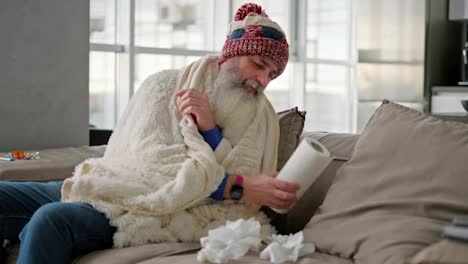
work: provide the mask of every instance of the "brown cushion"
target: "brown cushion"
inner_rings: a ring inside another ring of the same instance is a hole
[[[386,101],[375,112],[357,143],[351,159],[340,168],[322,205],[305,228],[305,241],[315,243],[320,250],[347,258],[352,258],[359,263],[403,263],[416,254],[419,250],[432,244],[440,239],[442,225],[458,215],[468,214],[468,193],[465,188],[468,184],[468,164],[465,159],[468,155],[468,125],[444,121],[391,102]]]
[[[408,263],[413,264],[464,264],[468,263],[468,243],[463,243],[447,240],[443,240],[423,249]]]
[[[297,107],[287,110],[278,112],[279,123],[280,129],[280,136],[278,150],[278,161],[277,170],[279,171],[283,166],[297,147],[299,143],[302,132],[303,131],[306,112],[304,111],[298,111]]]

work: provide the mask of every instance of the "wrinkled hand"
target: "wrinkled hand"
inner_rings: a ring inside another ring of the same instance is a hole
[[[184,115],[191,115],[200,131],[207,131],[213,129],[216,125],[209,101],[208,95],[194,89],[182,89],[175,94],[181,99],[178,108],[179,112]]]
[[[293,206],[297,202],[297,198],[296,194],[300,187],[298,184],[276,179],[278,172],[271,172],[273,173],[262,174],[249,177],[244,177],[244,200],[246,201],[279,209],[287,209]]]

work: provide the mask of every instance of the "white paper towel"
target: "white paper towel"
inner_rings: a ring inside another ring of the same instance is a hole
[[[311,138],[304,138],[279,173],[276,179],[297,183],[301,186],[297,193],[298,200],[326,168],[333,159],[329,151],[319,142]],[[278,213],[286,213],[288,209],[281,209],[271,208]]]
[[[287,261],[296,261],[299,257],[315,252],[315,248],[314,244],[310,243],[303,244],[303,232],[301,231],[293,235],[272,235],[272,241],[260,254],[260,259],[269,259],[273,263],[281,263]]]

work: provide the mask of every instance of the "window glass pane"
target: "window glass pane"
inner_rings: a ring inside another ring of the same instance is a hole
[[[96,52],[92,51],[90,53],[90,100],[89,104],[90,108],[90,124],[98,128],[109,129],[113,129],[115,120],[114,116],[115,112],[115,53]]]
[[[423,65],[386,64],[366,63],[359,63],[357,67],[357,82],[359,86],[359,100],[377,100],[388,99],[394,101],[400,100],[403,101],[419,101],[423,100],[423,95],[422,90],[424,79],[424,69]]]
[[[136,54],[135,69],[135,92],[144,80],[149,76],[160,71],[168,69],[177,69],[185,66],[194,61],[199,59],[201,57],[189,56],[179,56],[167,55],[145,54]]]
[[[115,18],[115,0],[90,0],[90,43],[98,43],[115,44],[116,29]]]
[[[289,89],[292,76],[292,70],[291,72],[292,67],[287,66],[284,72],[276,79],[270,82],[265,90],[265,95],[267,96],[277,112],[290,108],[289,105],[289,93],[290,93]]]
[[[390,1],[360,0],[358,23],[359,32],[357,39],[359,62],[357,69],[357,80],[359,99],[364,101],[388,99],[394,101],[423,101],[424,75],[424,57],[425,13],[425,0],[408,1],[400,0]]]
[[[357,21],[358,35],[357,33],[358,63],[356,70],[358,102],[357,113],[357,124],[358,132],[362,131],[370,117],[381,103],[382,98],[397,102],[422,111],[424,98],[423,92],[424,82],[424,44],[426,21],[426,0],[414,0],[410,1],[402,0],[387,1],[383,0],[360,0]]]
[[[164,48],[179,48],[201,50],[213,50],[213,46],[214,38],[213,33],[215,25],[214,21],[214,6],[213,1],[191,0],[139,0],[135,2],[136,6],[135,23],[135,42],[137,46],[150,46]]]
[[[350,56],[349,51],[351,43],[351,29],[352,19],[351,0],[337,0],[333,1],[317,0],[306,1],[308,6],[307,23],[307,58],[313,58],[343,60],[348,60]]]
[[[360,60],[381,60],[399,62],[422,62],[424,59],[424,46],[426,22],[426,0],[395,0],[391,1],[379,0],[360,0],[357,21],[358,32],[357,37],[357,44]]]
[[[320,64],[307,64],[306,89],[306,106],[307,114],[305,130],[316,131],[350,132],[351,110],[352,101],[349,94],[349,68],[345,66]]]

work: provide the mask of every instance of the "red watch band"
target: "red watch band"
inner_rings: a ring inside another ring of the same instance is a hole
[[[243,177],[239,175],[236,175],[234,185],[239,186],[243,186]]]

